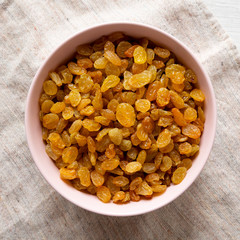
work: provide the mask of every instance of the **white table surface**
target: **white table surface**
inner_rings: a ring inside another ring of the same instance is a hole
[[[240,0],[202,0],[204,1],[206,5],[228,34],[231,37],[240,52]]]

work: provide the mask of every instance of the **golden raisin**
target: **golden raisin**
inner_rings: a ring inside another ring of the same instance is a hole
[[[122,131],[121,130],[117,128],[112,128],[114,129],[110,129],[108,135],[109,133],[109,136],[112,142],[116,145],[120,145],[122,141],[123,137],[122,135]]]
[[[81,78],[77,78],[77,82],[79,90],[82,93],[87,93],[92,89],[93,85],[93,81],[91,77],[87,74],[83,74],[79,77]]]
[[[120,82],[120,78],[114,75],[109,75],[104,81],[101,87],[101,92],[105,92],[109,89],[114,87]]]
[[[117,54],[112,51],[107,50],[109,51],[104,52],[104,57],[112,63],[117,66],[121,66],[121,60],[118,56]]]
[[[135,103],[135,107],[137,111],[143,112],[143,113],[148,111],[150,108],[150,101],[146,99],[138,99]]]
[[[178,167],[185,167],[188,171],[189,167],[190,169],[192,165],[192,160],[189,158],[184,158],[186,159],[181,159],[183,160],[179,163],[181,164],[178,164]]]
[[[142,167],[141,163],[137,162],[132,162],[128,163],[126,167],[126,171],[130,173],[134,173],[140,171]]]
[[[89,119],[88,120],[87,118],[83,120],[82,124],[84,128],[85,128],[89,131],[98,131],[101,127],[101,125],[93,120]]]
[[[186,126],[182,127],[182,133],[187,136],[191,138],[196,139],[200,137],[201,136],[201,132],[199,128],[196,126],[192,124],[187,124]]]
[[[171,139],[171,133],[168,129],[164,129],[159,135],[157,140],[157,144],[158,148],[162,148],[167,146],[170,143]]]
[[[115,193],[113,197],[113,202],[115,203],[119,201],[122,201],[125,197],[125,192],[123,191],[119,191]]]
[[[72,90],[69,94],[69,99],[72,106],[75,107],[79,104],[81,100],[81,96],[79,92],[75,90]]]
[[[56,128],[59,121],[59,118],[57,114],[53,113],[49,113],[49,114],[44,115],[43,120],[43,126],[48,129],[52,129]]]
[[[130,104],[126,103],[120,103],[117,107],[116,113],[116,117],[118,121],[119,121],[122,126],[126,127],[130,127],[134,125],[136,116],[135,113],[134,109]]]
[[[144,71],[138,74],[135,74],[130,77],[128,81],[129,85],[134,88],[140,88],[144,86],[150,82],[152,77],[152,73],[150,71],[146,70],[144,70]]]
[[[129,179],[123,176],[118,176],[114,178],[113,181],[114,184],[119,187],[123,187],[127,185],[129,183]]]
[[[93,183],[96,187],[99,187],[103,185],[104,181],[104,176],[99,173],[95,170],[93,171],[92,171],[90,175],[91,177],[91,179]]]
[[[203,102],[205,99],[204,93],[199,89],[194,89],[190,92],[190,96],[195,100],[201,102]]]
[[[173,118],[174,116],[174,121],[180,126],[186,126],[187,124],[187,123],[183,115],[180,111],[180,110],[176,108],[172,108]]]
[[[139,46],[135,48],[133,53],[134,61],[135,63],[140,64],[144,64],[147,60],[147,54],[144,48],[140,46]]]
[[[111,198],[111,194],[109,188],[108,188],[105,186],[101,186],[97,188],[97,196],[102,202],[107,203],[109,202]]]
[[[119,163],[119,160],[115,158],[111,159],[108,159],[102,162],[101,167],[105,170],[112,170],[118,167]]]
[[[170,97],[171,101],[176,108],[180,109],[185,107],[184,102],[180,95],[174,91],[170,90],[169,93],[170,91]]]
[[[125,41],[121,41],[118,45],[116,49],[116,51],[119,57],[124,58],[126,58],[125,52],[133,45],[129,42]]]
[[[181,183],[184,178],[185,178],[187,170],[185,167],[180,167],[178,168],[174,171],[171,179],[174,184],[178,184]]]
[[[170,78],[173,83],[178,84],[182,84],[184,82],[185,78],[184,76],[185,72],[185,68],[182,66],[178,64],[170,64],[172,65],[167,66],[165,70],[166,76]]]
[[[42,103],[41,108],[42,112],[45,113],[49,113],[51,109],[54,104],[55,103],[51,100],[47,99]],[[53,113],[55,113],[54,111]]]
[[[170,55],[170,51],[166,49],[158,47],[155,47],[154,49],[154,53],[160,57],[164,59],[169,57]]]
[[[68,147],[64,149],[62,155],[63,162],[67,163],[71,163],[70,164],[75,161],[78,155],[78,149],[75,147]]]
[[[156,101],[159,106],[161,107],[165,106],[169,103],[170,99],[170,94],[168,89],[166,88],[160,88],[157,92],[157,97]]]
[[[62,179],[66,179],[71,180],[76,178],[76,170],[72,169],[60,168],[60,176]]]
[[[58,102],[54,103],[50,109],[51,112],[53,113],[57,113],[57,114],[62,112],[65,108],[65,106],[66,106],[64,102]]]
[[[54,84],[56,83],[50,80],[48,80],[43,83],[43,88],[44,92],[48,95],[54,95],[56,94],[58,89],[56,84]]]

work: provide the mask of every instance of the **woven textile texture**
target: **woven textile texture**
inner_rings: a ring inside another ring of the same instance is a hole
[[[240,175],[240,159],[239,155],[240,143],[240,58],[236,48],[230,39],[201,1],[197,0],[184,0],[180,1],[172,0],[117,0],[78,0],[41,1],[15,0],[0,0],[0,7],[0,124],[0,239],[95,239],[99,240],[116,239],[166,239],[170,240],[180,239],[184,240],[191,239],[240,239],[240,193],[239,189]],[[160,209],[145,215],[123,218],[101,216],[84,210],[67,201],[56,192],[52,188],[43,178],[35,165],[27,145],[24,127],[24,110],[29,87],[37,70],[50,53],[61,43],[76,32],[98,23],[123,20],[146,23],[165,30],[186,44],[199,59],[206,69],[211,79],[216,94],[218,111],[217,131],[214,145],[211,154],[203,171],[191,187],[175,201]]]

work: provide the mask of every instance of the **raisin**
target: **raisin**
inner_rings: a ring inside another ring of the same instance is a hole
[[[147,54],[144,48],[140,46],[139,46],[135,48],[133,53],[134,61],[135,63],[140,64],[144,64],[147,60]]]
[[[174,119],[175,122],[180,126],[186,126],[187,124],[187,123],[183,115],[180,111],[179,109],[175,108],[173,108],[172,111]]]
[[[155,192],[160,193],[164,193],[166,191],[167,187],[166,185],[155,184],[151,186],[151,187],[154,193]]]
[[[147,62],[148,64],[152,64],[152,62],[155,56],[154,50],[153,50],[149,48],[146,49],[147,57]]]
[[[140,123],[139,125],[138,123],[137,130],[136,134],[137,132],[137,137],[138,137],[140,141],[146,141],[148,138],[148,134],[149,133],[145,132],[143,125],[142,127],[142,123]]]
[[[157,98],[157,93],[160,88],[161,88],[161,84],[160,81],[156,81],[152,82],[151,84],[149,84],[146,94],[146,98],[150,101],[155,101]]]
[[[96,187],[99,187],[103,185],[104,181],[104,176],[99,173],[95,170],[91,172],[90,176],[93,183]]]
[[[116,203],[119,201],[122,201],[125,197],[125,192],[123,191],[119,191],[115,193],[113,197],[113,202]]]
[[[134,45],[132,46],[125,51],[124,53],[126,57],[132,58],[133,56],[134,51],[138,46],[139,45]]]
[[[159,88],[159,90],[157,92],[157,97],[156,101],[159,106],[161,107],[165,106],[169,103],[170,99],[170,93],[168,89],[166,88]]]
[[[60,176],[62,179],[66,179],[71,180],[76,178],[76,170],[72,169],[60,168]]]
[[[94,63],[94,68],[97,69],[105,69],[108,62],[108,61],[105,57],[101,56],[103,57],[100,57],[97,59],[96,60]]]
[[[52,129],[56,128],[59,121],[59,118],[57,114],[53,113],[50,113],[43,116],[43,126],[48,129]]]
[[[114,184],[119,187],[123,187],[127,185],[129,183],[129,179],[123,176],[118,176],[114,178],[113,179],[113,184]]]
[[[50,80],[48,80],[43,83],[43,88],[44,92],[48,95],[54,95],[56,94],[58,89],[56,84],[54,84],[56,83]]]
[[[170,51],[166,49],[158,47],[155,47],[154,49],[154,53],[160,57],[164,59],[169,57],[170,55]]]
[[[176,108],[180,109],[185,107],[184,101],[183,100],[179,94],[174,91],[170,90],[169,93],[170,91],[170,95],[171,101]]]
[[[103,162],[101,165],[101,167],[105,170],[112,170],[118,167],[119,163],[119,160],[115,158],[111,159],[108,159],[104,161]]]
[[[75,63],[74,62],[70,62],[69,64],[68,62],[68,68],[71,73],[75,75],[80,75],[87,72],[88,71],[84,68],[79,66]]]
[[[172,65],[167,66],[165,70],[166,76],[170,78],[173,83],[178,84],[182,84],[184,82],[185,78],[184,76],[185,72],[185,68],[182,66],[178,64],[170,64]]]
[[[108,131],[110,132],[108,133],[111,140],[115,145],[120,145],[122,141],[123,137],[122,135],[122,131],[121,130],[117,128],[114,128]]]
[[[104,81],[101,87],[101,92],[105,92],[109,89],[114,87],[120,82],[120,78],[114,75],[109,75]]]
[[[77,80],[78,87],[80,92],[83,93],[87,93],[92,89],[93,85],[93,81],[91,77],[87,74],[82,74]]]
[[[134,109],[130,104],[126,103],[120,103],[117,107],[116,113],[116,117],[118,121],[119,121],[122,126],[126,127],[130,127],[134,125],[136,116],[135,113]]]
[[[170,157],[166,156],[164,156],[161,163],[160,168],[161,171],[164,172],[168,171],[172,166],[172,159]]]
[[[53,81],[54,81],[57,86],[62,86],[62,82],[61,78],[58,73],[54,72],[51,72],[50,71],[49,76],[52,80]]]
[[[184,112],[184,119],[189,122],[195,121],[197,118],[197,111],[193,108],[189,107],[185,109]]]
[[[170,143],[171,139],[171,133],[168,129],[164,129],[159,135],[157,140],[157,144],[158,148],[162,148],[167,146]]]
[[[80,109],[80,114],[83,116],[88,116],[92,115],[95,111],[94,107],[90,105],[91,106],[87,106],[81,110]]]
[[[132,72],[133,74],[137,74],[142,72],[147,69],[147,63],[145,62],[146,63],[142,64],[133,63],[132,68]]]
[[[126,41],[121,41],[118,45],[116,49],[116,51],[119,57],[124,58],[126,58],[125,52],[132,46],[132,44]]]
[[[41,105],[41,109],[43,113],[49,113],[51,109],[54,104],[55,103],[51,100],[48,99],[44,101]],[[57,112],[52,112],[55,113],[59,113]]]
[[[77,65],[86,69],[88,68],[92,68],[93,67],[93,63],[90,59],[86,58],[82,58],[84,59],[78,59],[77,61]]]
[[[66,146],[60,135],[58,133],[52,132],[54,133],[50,133],[48,137],[48,139],[51,143],[52,144],[56,147],[62,149]]]
[[[124,138],[119,146],[122,151],[127,151],[131,149],[132,148],[132,144],[130,140],[126,140]]]
[[[153,194],[153,190],[152,189],[148,184],[146,181],[143,181],[135,190],[136,194],[145,196],[149,196]]]
[[[88,136],[87,139],[87,143],[89,152],[94,153],[96,151],[96,147],[95,142],[91,136]]]
[[[145,132],[149,134],[152,133],[152,132],[154,128],[154,121],[148,116],[146,116],[142,121],[142,125]]]
[[[130,105],[134,105],[135,102],[137,97],[137,94],[133,92],[122,92],[121,94],[121,98],[122,102],[129,103]]]
[[[130,77],[128,81],[129,85],[134,88],[140,88],[144,86],[150,82],[152,77],[152,73],[150,71],[146,70],[144,70],[144,71],[138,74],[135,74]]]
[[[178,184],[181,183],[184,178],[185,178],[187,170],[185,167],[180,167],[178,168],[174,171],[171,179],[174,184]]]
[[[140,171],[142,167],[141,163],[137,162],[132,162],[128,163],[126,167],[126,171],[130,173],[134,173]]]
[[[106,51],[104,54],[104,57],[112,63],[117,66],[121,66],[121,60],[118,56],[117,54],[112,51],[108,51],[110,50]]]
[[[196,84],[198,81],[196,74],[190,69],[187,69],[184,75],[185,79],[189,82]]]
[[[52,113],[56,113],[56,114],[60,113],[64,110],[66,106],[64,102],[57,102],[55,103],[54,103],[50,109],[50,110]]]
[[[137,111],[143,112],[143,113],[148,111],[150,108],[150,101],[146,99],[138,99],[135,103],[135,107]]]
[[[89,119],[84,119],[82,123],[83,127],[87,129],[87,130],[91,132],[94,131],[98,131],[101,127],[101,125],[93,120]]]
[[[102,202],[107,203],[109,202],[111,198],[111,194],[109,188],[108,188],[105,186],[101,186],[97,188],[97,196]]]
[[[75,161],[78,155],[78,149],[75,147],[68,147],[64,149],[62,155],[63,162],[67,163],[71,163],[70,164]]]
[[[107,106],[107,108],[115,113],[118,105],[119,103],[116,99],[112,99],[112,101],[111,99]]]
[[[148,174],[153,173],[156,171],[156,167],[154,163],[144,163],[142,166],[142,170],[146,173]]]
[[[201,132],[199,128],[196,126],[192,124],[187,124],[186,126],[182,127],[182,133],[187,136],[191,138],[196,139],[200,137],[201,136]]]
[[[93,50],[93,48],[88,44],[85,44],[78,46],[77,51],[80,55],[86,56],[90,56],[92,54]]]
[[[163,116],[159,118],[158,122],[158,126],[166,127],[172,124],[173,120],[174,119],[170,116]]]
[[[196,101],[203,102],[205,99],[204,93],[199,89],[194,89],[190,92],[190,96]]]

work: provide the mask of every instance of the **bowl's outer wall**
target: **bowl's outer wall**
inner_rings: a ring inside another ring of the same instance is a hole
[[[200,173],[209,155],[214,139],[216,124],[216,104],[213,89],[210,80],[199,62],[182,43],[169,35],[156,28],[137,23],[111,23],[92,27],[75,35],[66,41],[53,52],[50,56],[43,64],[35,76],[30,88],[27,100],[25,119],[26,131],[29,147],[34,160],[40,171],[53,188],[68,200],[85,209],[101,214],[115,216],[128,216],[142,214],[159,208],[172,201],[186,190],[190,186]],[[43,81],[47,79],[48,73],[53,70],[73,55],[78,45],[90,42],[98,38],[103,35],[107,35],[117,31],[123,32],[126,34],[137,38],[142,37],[146,37],[158,44],[171,50],[183,64],[194,70],[198,77],[200,87],[203,91],[206,97],[205,106],[205,113],[206,117],[205,128],[202,136],[200,150],[199,154],[193,162],[192,168],[188,170],[187,175],[181,184],[168,187],[167,191],[163,194],[150,200],[142,200],[139,202],[132,202],[122,205],[112,204],[114,203],[105,204],[98,200],[96,196],[91,195],[77,191],[71,186],[60,179],[59,175],[59,171],[47,155],[45,151],[45,146],[42,140],[42,134],[41,125],[39,119],[39,107],[38,102],[42,89]]]

